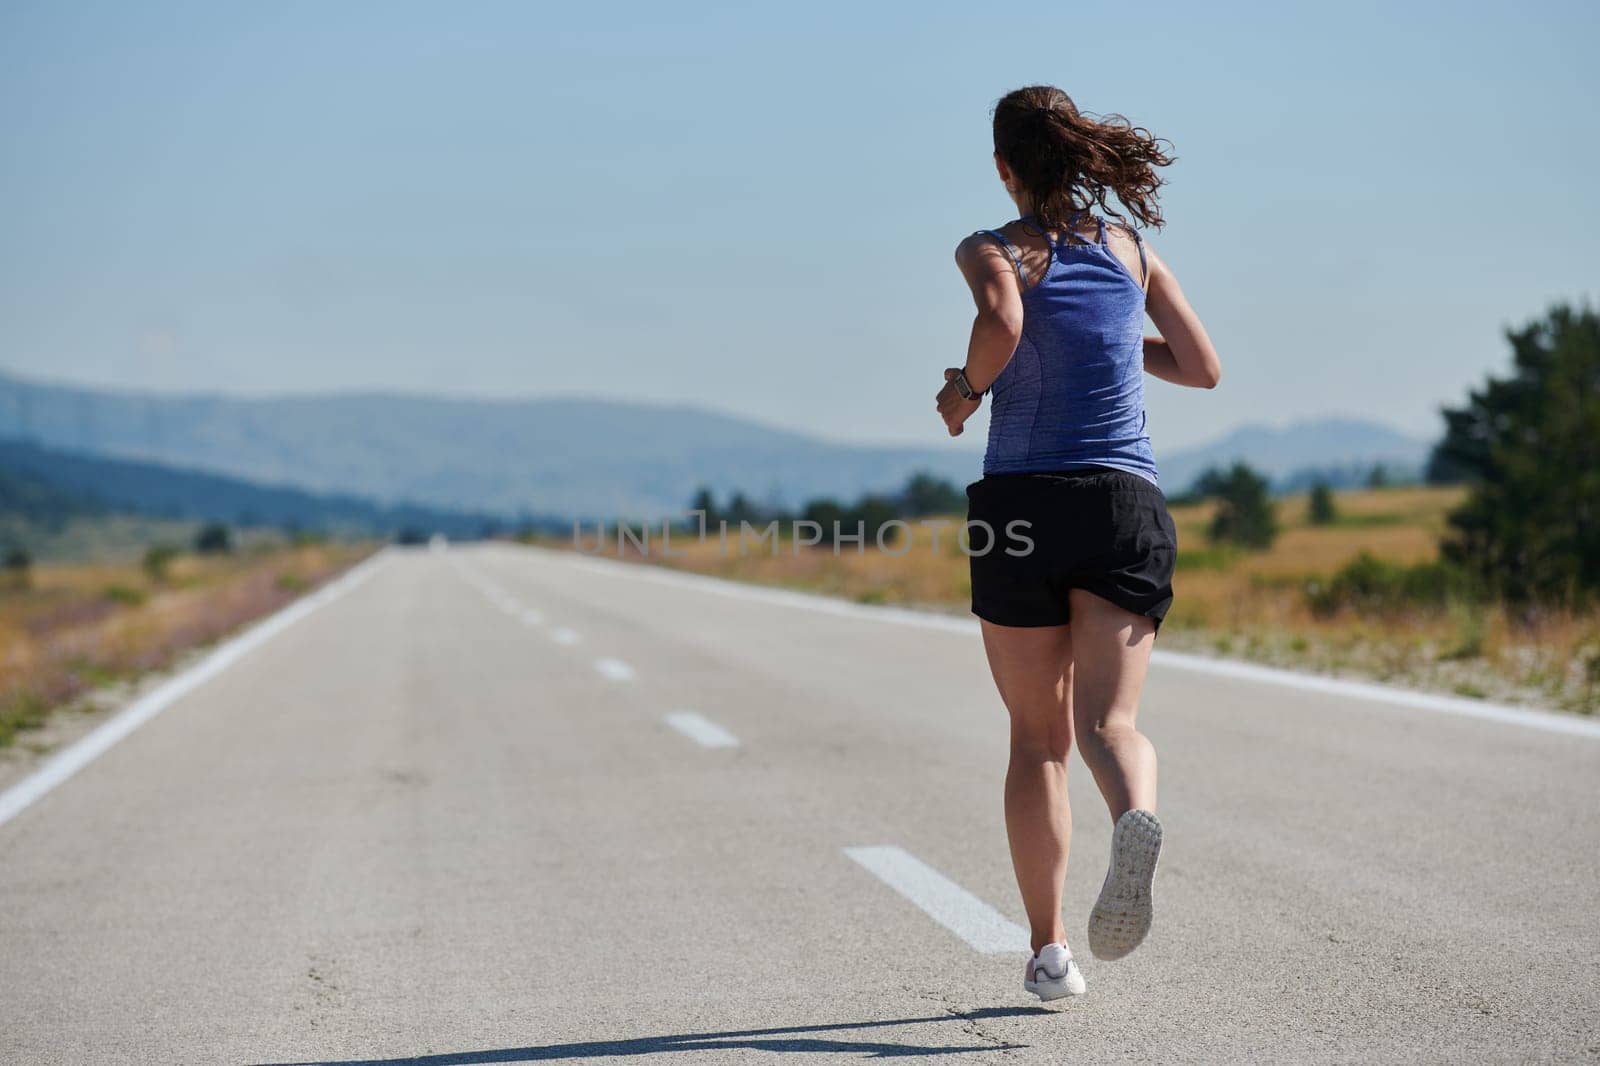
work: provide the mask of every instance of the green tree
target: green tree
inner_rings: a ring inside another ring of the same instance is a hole
[[[963,513],[966,509],[967,501],[964,491],[946,480],[925,472],[920,472],[913,475],[908,481],[900,496],[900,510],[903,517],[913,518],[934,515]]]
[[[689,505],[689,512],[699,511],[704,513],[704,529],[709,533],[715,530],[718,522],[723,519],[723,515],[717,506],[714,495],[709,487],[703,486],[696,491]]]
[[[1372,489],[1381,489],[1387,487],[1390,481],[1387,469],[1382,463],[1377,463],[1372,467],[1367,479],[1367,488]]]
[[[200,554],[225,554],[232,551],[232,536],[230,528],[225,523],[211,522],[203,526],[196,534],[194,545],[195,551]]]
[[[1466,501],[1449,515],[1450,529],[1441,545],[1444,557],[1463,565],[1509,601],[1583,605],[1600,590],[1600,313],[1559,304],[1542,318],[1507,333],[1514,364],[1509,378],[1490,377],[1481,389],[1472,391],[1464,407],[1443,410],[1447,432],[1431,457],[1429,474],[1460,473],[1471,485]]]
[[[1311,487],[1309,499],[1309,519],[1312,525],[1329,525],[1338,520],[1333,491],[1327,481],[1318,479]]]
[[[742,492],[735,492],[729,502],[727,512],[725,516],[731,528],[736,528],[742,522],[758,523],[761,513],[754,503]]]
[[[846,534],[854,533],[854,520],[849,510],[837,500],[832,498],[816,498],[806,504],[800,517],[804,521],[816,523],[821,529],[821,544],[832,546],[835,542],[835,523],[838,523]]]
[[[874,544],[881,528],[890,521],[900,517],[900,507],[898,501],[882,495],[866,495],[859,500],[850,516],[851,532],[856,521],[863,522],[865,532],[866,542],[869,546]],[[886,546],[894,544],[894,536],[886,538]],[[891,529],[891,534],[898,532]]]
[[[1237,544],[1245,547],[1263,549],[1271,546],[1278,530],[1275,507],[1271,499],[1267,480],[1242,462],[1236,462],[1230,470],[1213,478],[1208,474],[1203,480],[1218,500],[1218,506],[1209,530],[1211,539],[1216,542]]]
[[[1228,472],[1219,467],[1213,466],[1204,471],[1193,483],[1188,494],[1197,499],[1203,499],[1221,495],[1225,490],[1228,480]]]
[[[0,568],[6,576],[8,584],[20,590],[29,586],[31,574],[32,557],[23,546],[14,544],[7,547],[0,556]]]

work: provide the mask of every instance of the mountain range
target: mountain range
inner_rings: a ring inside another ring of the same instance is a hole
[[[307,492],[361,497],[383,506],[410,505],[501,516],[654,517],[679,513],[698,487],[744,492],[759,502],[792,506],[820,495],[850,500],[864,492],[898,489],[913,472],[926,471],[962,484],[980,474],[978,451],[832,442],[703,408],[582,399],[483,400],[377,393],[266,397],[151,393],[47,384],[0,373],[0,435],[47,448],[171,466]],[[1211,465],[1243,459],[1283,486],[1315,467],[1345,482],[1378,462],[1404,476],[1424,462],[1429,444],[1372,421],[1345,418],[1299,422],[1284,427],[1244,426],[1211,443],[1158,456],[1164,488],[1173,495]]]
[[[64,522],[75,517],[118,514],[187,522],[219,521],[248,527],[261,526],[355,536],[390,536],[438,532],[454,538],[473,538],[505,524],[496,515],[460,512],[410,504],[383,505],[349,494],[322,494],[149,462],[62,451],[18,440],[0,439],[0,521],[24,519],[46,531],[59,530]]]

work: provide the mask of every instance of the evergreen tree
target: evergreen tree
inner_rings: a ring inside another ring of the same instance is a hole
[[[1482,389],[1471,392],[1466,406],[1444,410],[1447,432],[1435,451],[1429,472],[1460,472],[1472,485],[1467,500],[1449,516],[1451,528],[1441,547],[1446,558],[1465,566],[1507,599],[1581,605],[1600,592],[1600,315],[1587,306],[1577,310],[1565,305],[1553,307],[1544,318],[1507,333],[1513,356],[1512,374],[1506,378],[1489,378]]]
[[[12,588],[23,589],[29,585],[33,560],[28,551],[20,545],[14,544],[6,548],[0,558],[0,570],[3,570],[7,578],[7,582]]]
[[[714,496],[709,487],[702,486],[696,492],[689,505],[690,512],[700,511],[704,513],[704,529],[709,532],[714,531],[718,523],[724,516],[717,507]]]
[[[753,502],[742,492],[736,492],[730,499],[726,515],[730,528],[737,528],[741,522],[758,523],[760,512]]]
[[[1326,480],[1318,480],[1311,488],[1309,500],[1309,519],[1312,525],[1329,525],[1336,521],[1337,515],[1333,491]]]
[[[1219,501],[1209,532],[1212,539],[1220,543],[1231,543],[1250,548],[1264,549],[1270,546],[1278,530],[1274,504],[1270,497],[1268,481],[1243,462],[1238,462],[1226,473],[1212,477],[1209,471],[1203,480]]]
[[[196,535],[194,547],[197,554],[226,554],[232,551],[232,535],[228,525],[218,522],[213,522],[203,525]]]

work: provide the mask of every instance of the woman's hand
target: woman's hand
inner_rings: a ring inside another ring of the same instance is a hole
[[[950,436],[959,436],[963,431],[965,421],[977,410],[981,403],[981,397],[970,400],[963,399],[954,386],[953,381],[959,372],[959,368],[949,368],[944,371],[945,384],[936,397],[937,409],[946,426]]]

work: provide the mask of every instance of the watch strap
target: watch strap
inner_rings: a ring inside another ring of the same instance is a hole
[[[969,400],[980,399],[984,395],[983,391],[973,389],[967,377],[964,368],[958,371],[954,380],[958,394],[964,399]]]

